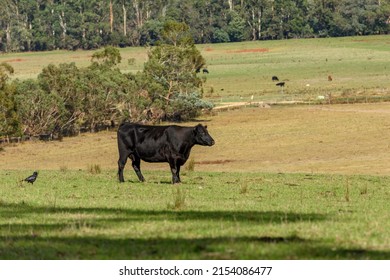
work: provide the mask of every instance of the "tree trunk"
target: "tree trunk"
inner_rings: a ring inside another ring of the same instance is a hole
[[[256,39],[256,29],[254,25],[254,9],[252,8],[251,16],[251,20],[248,20],[248,25],[250,26],[252,33],[251,31],[252,35],[252,40],[255,41]]]
[[[110,0],[110,6],[109,4],[110,12],[110,28],[112,34],[113,31],[113,24],[114,20],[113,11],[113,5],[112,0]]]
[[[142,26],[142,19],[141,10],[140,12],[139,4],[137,0],[135,0],[133,3],[133,7],[135,8],[136,20],[136,24],[138,28]]]
[[[229,8],[229,9],[231,12],[234,8],[233,0],[228,0]]]
[[[10,23],[7,23],[6,32],[6,52],[10,50],[11,48],[12,41],[11,36],[11,34]]]
[[[59,22],[62,29],[62,36],[65,43],[65,41],[67,30],[67,26],[65,21],[64,20],[65,16],[63,10],[62,12],[59,16],[60,21]]]
[[[127,11],[124,3],[124,1],[122,5],[123,13],[123,33],[125,37],[127,34]]]
[[[258,11],[258,30],[257,39],[260,40],[261,36],[261,28],[262,20],[261,22],[262,15],[262,11],[260,8]]]

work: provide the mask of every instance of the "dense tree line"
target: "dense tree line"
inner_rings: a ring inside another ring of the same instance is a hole
[[[135,74],[129,73],[122,73],[116,66],[121,61],[120,50],[114,47],[107,47],[93,54],[90,66],[79,69],[74,63],[65,63],[58,66],[51,64],[44,68],[37,79],[19,80],[10,80],[13,70],[11,66],[5,63],[0,64],[0,136],[38,135],[42,134],[73,135],[78,133],[82,129],[94,131],[101,126],[115,125],[124,120],[143,122],[157,122],[163,120],[169,120],[178,121],[191,119],[199,115],[203,109],[211,109],[213,105],[206,101],[202,100],[202,90],[203,78],[197,74],[206,62],[190,38],[188,25],[171,21],[162,26],[160,45],[151,48],[148,53],[148,58],[143,70]]]
[[[213,43],[234,41],[313,37],[388,34],[390,29],[390,0],[188,0],[184,1],[180,0],[0,0],[0,51],[34,51],[60,49],[93,49],[108,45],[121,46],[134,46],[152,44],[159,40],[165,22],[171,20],[185,23],[191,27],[190,31],[195,43]]]

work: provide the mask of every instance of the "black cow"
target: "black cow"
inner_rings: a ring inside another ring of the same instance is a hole
[[[279,80],[277,76],[272,76],[272,81],[279,81]]]
[[[215,143],[213,139],[209,134],[207,130],[207,126],[198,125],[194,127],[185,127],[173,125],[167,126],[152,126],[129,123],[126,122],[121,124],[118,130],[117,135],[119,153],[118,170],[119,181],[124,182],[123,170],[129,157],[132,161],[132,166],[140,181],[145,181],[140,169],[140,163],[141,159],[147,162],[168,162],[170,166],[172,174],[172,183],[180,183],[180,167],[185,164],[190,154],[191,148],[195,145],[211,146]]]
[[[285,82],[280,82],[275,85],[277,86],[284,87],[285,86]]]
[[[209,73],[208,69],[205,68],[201,71],[205,74],[209,74]]]

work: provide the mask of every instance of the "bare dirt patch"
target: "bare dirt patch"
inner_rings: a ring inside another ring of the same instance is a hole
[[[206,164],[204,165],[213,164],[224,164],[233,162],[236,160],[231,160],[228,159],[224,160],[217,160],[201,161],[197,161],[196,164]]]
[[[267,48],[256,48],[254,49],[247,49],[235,50],[227,51],[227,53],[260,53],[269,52],[269,49]]]
[[[26,61],[26,59],[22,59],[18,58],[19,59],[12,59],[4,61],[4,62],[8,63],[17,62],[21,62]]]

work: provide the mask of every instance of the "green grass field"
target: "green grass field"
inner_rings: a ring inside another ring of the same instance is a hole
[[[390,259],[388,229],[390,225],[388,202],[390,196],[389,187],[390,177],[298,174],[284,174],[200,172],[183,172],[183,183],[179,186],[171,186],[169,174],[164,172],[146,172],[148,183],[137,183],[133,179],[125,184],[117,184],[113,172],[91,174],[85,171],[41,171],[34,186],[19,182],[25,172],[17,171],[0,171],[2,182],[0,206],[2,220],[0,230],[0,255],[2,259]]]
[[[205,92],[206,96],[217,101],[251,101],[252,95],[254,101],[271,101],[292,100],[315,101],[320,96],[330,96],[333,101],[340,98],[344,102],[349,102],[348,97],[369,97],[373,98],[384,97],[389,100],[388,82],[390,71],[390,54],[389,35],[381,37],[368,37],[363,40],[356,37],[324,39],[294,40],[243,43],[235,45],[229,44],[208,52],[204,51],[206,59],[210,64],[210,73]],[[278,76],[280,80],[287,82],[283,91],[270,80],[273,75]],[[332,76],[332,82],[328,81],[328,76]]]
[[[216,113],[182,125],[206,124],[217,144],[212,147],[194,147],[190,157],[195,163],[195,171],[182,170],[182,185],[170,185],[171,175],[167,164],[141,164],[147,183],[138,182],[130,164],[125,167],[125,184],[119,184],[116,175],[117,156],[116,135],[113,130],[50,142],[28,142],[0,146],[0,259],[390,259],[390,206],[390,145],[389,141],[390,103],[382,102],[371,104],[272,106],[267,109],[254,106]],[[329,94],[353,99],[360,95],[377,100],[389,95],[389,70],[390,54],[389,36],[252,42],[198,46],[206,58],[209,71],[204,96],[217,102],[235,101],[264,100],[316,100],[317,96]],[[34,78],[46,64],[76,61],[78,66],[87,66],[93,52],[55,52],[45,53],[1,54],[0,63],[6,61],[16,68],[15,78]],[[124,71],[140,71],[146,58],[146,48],[128,48],[120,50],[123,58],[120,68]],[[274,75],[287,82],[283,94],[270,79]],[[34,186],[21,181],[35,170],[40,172]],[[135,65],[127,65],[127,59],[136,58]],[[332,74],[333,82],[326,80]]]

